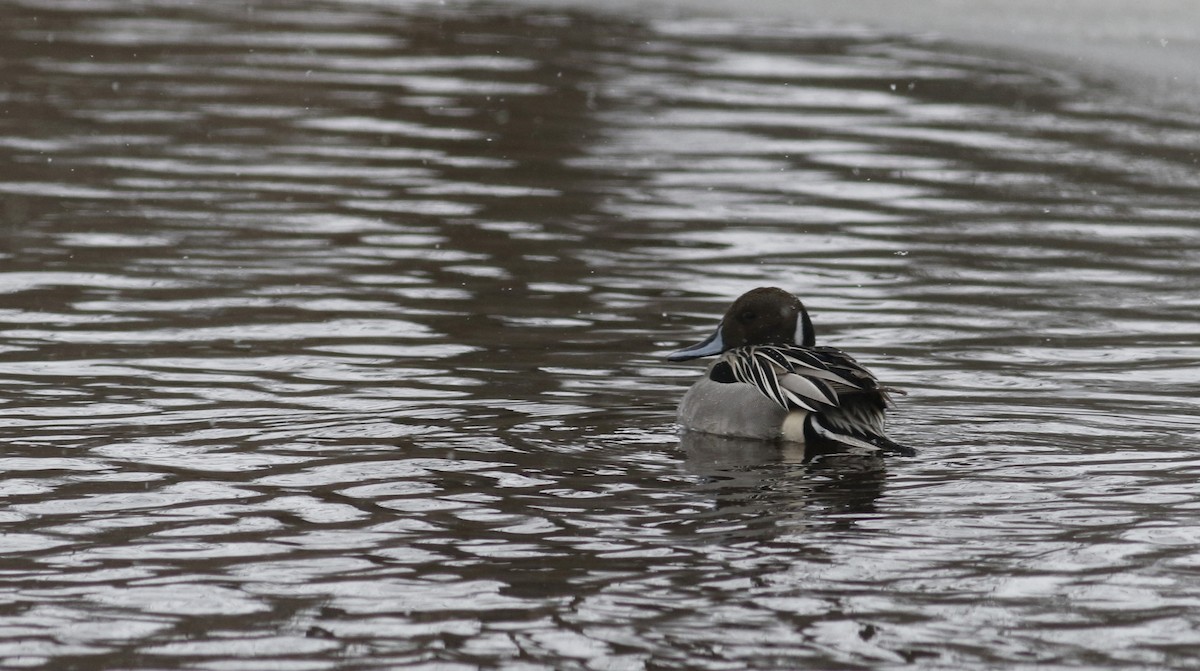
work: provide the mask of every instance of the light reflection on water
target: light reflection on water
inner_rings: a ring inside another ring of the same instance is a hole
[[[1052,666],[1191,668],[1199,661],[1196,452],[1197,124],[1074,99],[1079,85],[1059,76],[867,33],[694,20],[642,25],[593,16],[468,7],[261,3],[257,6],[43,2],[10,4],[0,37],[0,377],[4,382],[4,624],[0,667],[79,668],[857,668],[915,663],[942,668]],[[675,435],[672,407],[698,370],[663,363],[661,353],[706,331],[731,297],[764,283],[785,286],[806,298],[821,333],[909,392],[892,421],[897,439],[922,447],[918,459],[802,455],[738,441]]]

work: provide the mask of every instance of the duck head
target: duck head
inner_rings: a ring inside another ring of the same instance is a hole
[[[754,289],[742,295],[730,307],[712,335],[702,342],[673,352],[666,357],[671,361],[683,361],[720,354],[731,349],[753,345],[768,345],[812,347],[815,343],[815,335],[811,321],[801,301],[789,292],[773,287],[764,287]]]

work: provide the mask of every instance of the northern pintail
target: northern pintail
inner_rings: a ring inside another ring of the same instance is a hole
[[[721,435],[767,440],[781,440],[814,444],[830,441],[843,445],[910,455],[916,452],[887,438],[884,428],[884,412],[891,404],[889,392],[904,393],[880,385],[875,376],[838,348],[815,345],[815,333],[809,316],[800,299],[782,289],[771,287],[751,290],[734,301],[713,335],[700,343],[668,354],[668,361],[683,361],[715,355],[720,356],[682,398],[678,411],[678,421],[685,429]]]

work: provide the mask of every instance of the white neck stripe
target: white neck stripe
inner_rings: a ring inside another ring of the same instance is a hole
[[[801,345],[805,342],[804,321],[801,314],[797,313],[796,316],[796,325],[793,339],[793,343],[797,345]]]

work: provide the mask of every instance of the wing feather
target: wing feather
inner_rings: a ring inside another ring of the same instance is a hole
[[[838,396],[831,386],[816,377],[809,378],[795,373],[784,374],[779,378],[781,387],[788,391],[814,400],[823,405],[838,406]]]
[[[728,351],[722,356],[736,381],[752,385],[773,402],[785,409],[802,409],[815,412],[839,406],[839,393],[863,390],[866,386],[860,371],[872,382],[874,377],[850,361],[850,365],[838,360],[830,351],[820,353],[810,348],[766,346],[751,346]]]
[[[787,410],[803,409],[811,413],[806,419],[820,437],[850,445],[873,446],[909,454],[912,449],[895,443],[884,435],[884,412],[890,403],[889,392],[904,393],[881,385],[874,375],[841,350],[828,346],[812,347],[760,345],[737,348],[723,353],[720,360],[728,372],[720,381],[750,384],[772,402]]]

